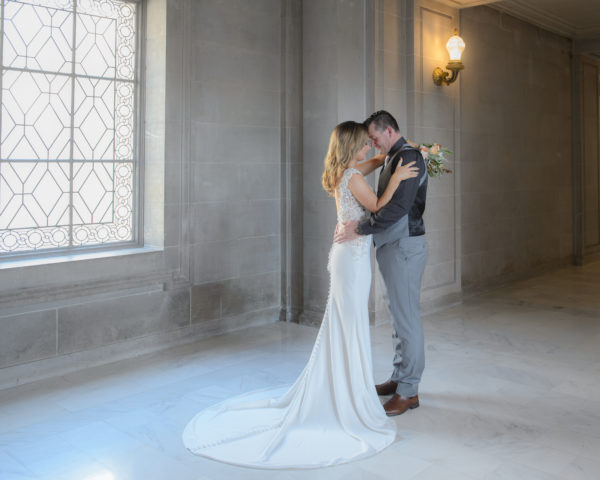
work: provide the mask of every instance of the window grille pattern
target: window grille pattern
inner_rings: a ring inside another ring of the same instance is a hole
[[[137,36],[138,6],[135,2],[119,0],[1,0],[2,31],[1,42],[0,190],[0,255],[55,249],[67,249],[134,241],[136,233],[134,207],[137,164],[136,132],[137,124]]]

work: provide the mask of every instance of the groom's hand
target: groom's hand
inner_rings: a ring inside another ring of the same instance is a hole
[[[355,239],[359,237],[359,233],[356,233],[357,221],[351,221],[347,222],[344,222],[340,228],[336,226],[336,230],[334,236],[334,243],[343,243]]]

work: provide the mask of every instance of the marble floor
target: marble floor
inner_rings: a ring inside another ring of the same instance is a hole
[[[468,298],[460,305],[424,317],[428,362],[420,391],[421,407],[395,418],[399,431],[397,442],[375,457],[342,466],[306,471],[265,471],[239,468],[212,462],[186,452],[180,438],[185,424],[199,409],[241,392],[294,380],[306,361],[317,332],[316,328],[282,323],[253,328],[155,354],[0,391],[0,479],[80,480],[337,479],[467,480],[472,479],[559,480],[600,479],[600,262],[581,268],[567,268]],[[391,358],[390,326],[372,328],[375,379],[385,380]]]

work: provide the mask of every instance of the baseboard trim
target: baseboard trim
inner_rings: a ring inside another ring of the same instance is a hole
[[[492,277],[483,280],[477,284],[463,284],[463,298],[469,297],[496,289],[512,283],[529,279],[538,276],[543,275],[562,268],[573,266],[573,259],[571,255],[567,257],[551,261],[531,267],[526,270],[502,274]]]
[[[246,328],[274,323],[279,320],[280,306],[271,308],[255,311],[232,317],[218,319],[194,324],[174,330],[150,334],[145,336],[92,349],[7,367],[0,369],[0,390],[63,375],[93,367],[101,366],[182,345],[199,341],[208,338]]]

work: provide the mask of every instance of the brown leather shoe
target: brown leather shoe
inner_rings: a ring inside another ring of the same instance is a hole
[[[381,396],[390,395],[395,394],[397,386],[397,383],[394,382],[390,380],[387,381],[381,384],[375,386],[378,395]]]
[[[407,398],[396,394],[384,404],[384,410],[388,416],[394,416],[402,414],[409,409],[414,409],[419,407],[419,400],[418,395]]]

